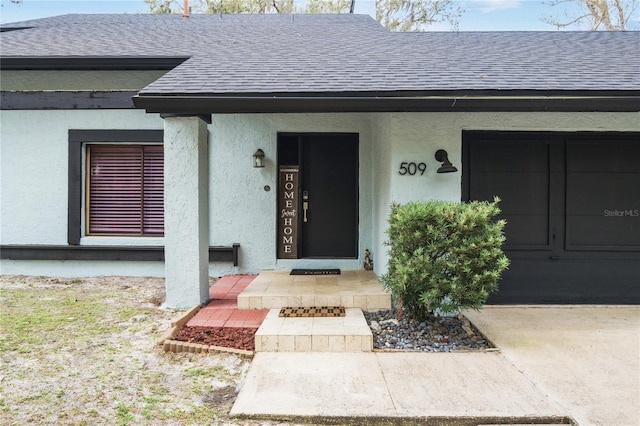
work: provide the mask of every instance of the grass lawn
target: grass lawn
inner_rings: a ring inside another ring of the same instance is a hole
[[[233,355],[201,355],[164,353],[154,343],[179,312],[158,308],[164,297],[164,280],[151,278],[107,277],[75,279],[11,276],[0,276],[0,425],[49,424],[80,425],[198,425],[235,423],[227,416],[236,394],[236,387],[248,367],[248,362]]]

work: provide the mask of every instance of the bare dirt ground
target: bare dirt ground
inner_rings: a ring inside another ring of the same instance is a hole
[[[228,418],[228,413],[237,393],[238,387],[250,363],[234,355],[203,355],[166,353],[156,346],[156,341],[180,312],[159,308],[164,300],[164,280],[157,278],[101,277],[76,279],[44,277],[0,276],[0,424],[15,425],[166,425],[253,424]]]

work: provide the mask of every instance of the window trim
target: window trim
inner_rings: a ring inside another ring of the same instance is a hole
[[[30,245],[0,245],[0,259],[18,260],[71,261],[164,261],[164,246],[94,246]],[[234,267],[239,265],[239,243],[235,243],[230,246],[209,246],[209,262],[232,262]]]
[[[88,143],[130,144],[141,143],[147,143],[164,144],[164,130],[81,130],[69,129],[68,134],[69,147],[68,164],[68,245],[80,245],[82,235],[83,193],[83,144]]]

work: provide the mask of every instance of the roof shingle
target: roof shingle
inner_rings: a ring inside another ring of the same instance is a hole
[[[367,15],[194,15],[187,20],[179,15],[67,15],[6,25],[2,29],[21,27],[31,28],[0,33],[1,57],[169,57],[182,56],[190,58],[141,91],[141,94],[226,94],[398,92],[459,91],[638,91],[640,85],[640,32],[450,32],[394,33],[387,31]]]

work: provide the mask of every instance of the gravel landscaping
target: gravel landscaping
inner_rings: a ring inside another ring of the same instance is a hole
[[[493,348],[492,344],[462,315],[451,318],[433,316],[422,321],[415,321],[405,317],[398,321],[395,309],[377,312],[363,312],[373,334],[374,350],[422,351],[430,352],[479,351]],[[202,344],[221,346],[252,351],[254,347],[254,337],[256,329],[231,329],[200,327],[185,327],[181,328],[175,340]]]
[[[385,311],[364,313],[373,334],[374,348],[380,350],[394,350],[440,352],[479,350],[485,350],[493,347],[476,328],[462,315],[450,318],[432,316],[422,321],[412,320],[405,316],[398,320],[395,309]]]

